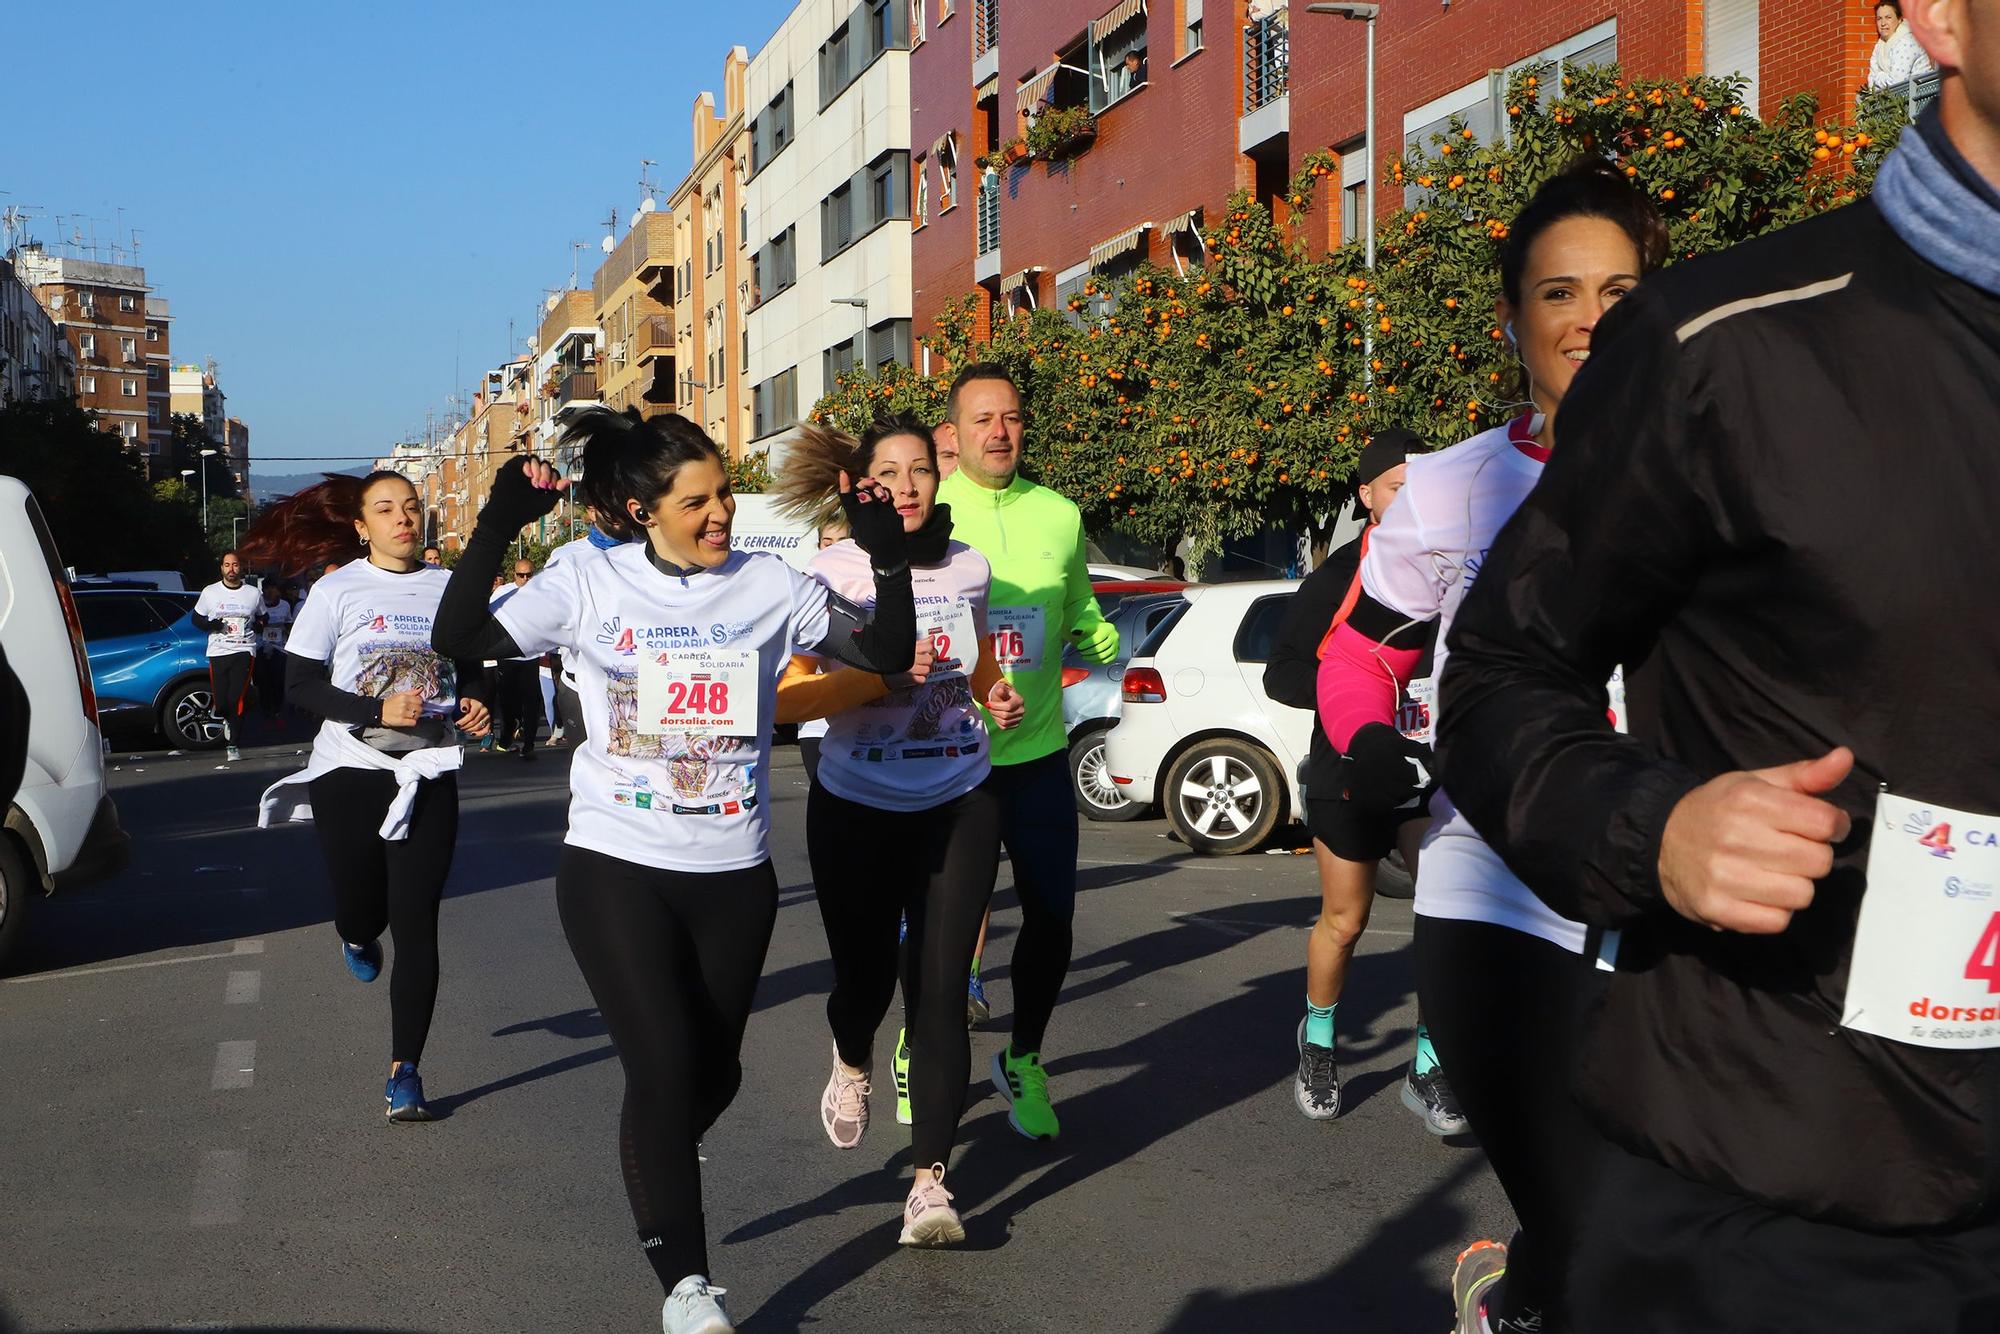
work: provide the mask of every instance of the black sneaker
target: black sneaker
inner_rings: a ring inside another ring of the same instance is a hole
[[[1468,1125],[1441,1067],[1434,1066],[1430,1072],[1419,1075],[1413,1062],[1401,1092],[1401,1101],[1424,1122],[1425,1128],[1435,1135],[1448,1136],[1465,1133]]]
[[[1298,1032],[1299,1065],[1294,1084],[1295,1101],[1301,1113],[1309,1119],[1323,1120],[1337,1118],[1340,1108],[1340,1086],[1333,1048],[1305,1042],[1305,1022],[1302,1018]]]

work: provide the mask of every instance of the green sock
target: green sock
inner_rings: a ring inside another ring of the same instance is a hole
[[[1417,1044],[1414,1065],[1415,1073],[1419,1075],[1427,1075],[1438,1068],[1439,1064],[1426,1025],[1419,1023],[1417,1030]]]
[[[1305,1033],[1305,1041],[1309,1044],[1330,1048],[1334,1046],[1336,1004],[1325,1007],[1314,1006],[1308,999]]]
[[[980,956],[976,955],[972,958],[970,973],[971,977],[975,978],[979,977],[981,960]]]

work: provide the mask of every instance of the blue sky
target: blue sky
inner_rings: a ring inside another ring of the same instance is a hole
[[[627,216],[640,199],[641,158],[657,159],[652,177],[670,189],[689,168],[692,101],[704,88],[719,93],[724,54],[735,43],[754,54],[790,9],[789,1],[601,0],[582,6],[463,0],[312,5],[258,2],[110,5],[92,11],[96,35],[80,40],[74,6],[31,4],[8,20],[7,130],[0,144],[0,204],[33,208],[35,237],[55,242],[57,214],[108,243],[119,222],[138,233],[150,284],[172,303],[174,361],[217,360],[230,411],[250,424],[254,472],[309,471],[304,455],[371,456],[424,427],[425,415],[507,355],[510,317],[517,341],[531,332],[545,291],[569,285],[575,240],[589,243],[575,270],[586,288],[610,208]]]

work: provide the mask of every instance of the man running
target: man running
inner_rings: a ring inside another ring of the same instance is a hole
[[[257,614],[259,624],[254,679],[260,714],[267,720],[277,719],[284,699],[285,650],[293,615],[292,605],[283,599],[278,581],[268,577],[264,583]]]
[[[518,754],[523,761],[533,761],[537,731],[543,720],[539,672],[540,655],[502,660],[496,665],[498,716],[495,744],[503,754],[511,748],[514,730],[518,727],[521,739]],[[514,563],[512,585],[497,588],[488,605],[495,613],[530,583],[535,573],[534,563],[524,556]]]
[[[1084,660],[1102,665],[1116,658],[1119,634],[1100,611],[1088,580],[1080,511],[1064,496],[1019,476],[1025,420],[1020,395],[1007,370],[993,363],[974,363],[957,374],[949,394],[938,444],[958,451],[958,470],[940,484],[938,499],[951,505],[955,536],[974,547],[993,567],[987,631],[994,656],[1011,685],[1026,699],[1026,717],[1014,730],[994,732],[993,771],[985,782],[1002,806],[1002,834],[1022,911],[1022,924],[1013,955],[1014,1025],[1010,1044],[994,1056],[993,1081],[1011,1105],[1010,1124],[1028,1139],[1053,1139],[1059,1131],[1039,1053],[1070,961],[1079,829],[1067,768],[1067,740],[1061,717],[1061,659],[1064,640],[1075,643]]]
[[[221,555],[219,581],[206,586],[199,595],[190,619],[197,629],[206,631],[213,713],[222,721],[227,746],[226,759],[233,762],[241,759],[236,727],[245,712],[255,658],[261,596],[256,588],[245,583],[240,555],[233,549]]]
[[[1905,18],[1943,72],[1939,94],[1882,165],[1870,198],[1730,251],[1666,269],[1613,309],[1561,415],[1562,446],[1495,545],[1457,621],[1442,690],[1441,780],[1476,827],[1552,909],[1617,935],[1616,966],[1588,1011],[1572,1088],[1613,1146],[1588,1194],[1569,1273],[1574,1327],[1618,1331],[2000,1330],[2000,1030],[1995,1014],[2000,769],[1990,751],[2000,719],[2000,635],[1985,582],[2000,563],[2000,461],[1992,428],[2000,380],[2000,1],[1904,0]],[[1618,662],[1628,665],[1631,735],[1610,729],[1600,684]]]

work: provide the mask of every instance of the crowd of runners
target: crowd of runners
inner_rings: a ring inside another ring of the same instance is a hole
[[[1518,1218],[1509,1241],[1468,1239],[1451,1281],[1461,1331],[2000,1330],[2000,1010],[2000,915],[1938,885],[1999,862],[2000,770],[1976,754],[2000,714],[2000,632],[1977,584],[2000,552],[1988,509],[2000,483],[2000,10],[1989,0],[1911,0],[1908,22],[1945,74],[1940,97],[1887,160],[1871,199],[1717,257],[1667,268],[1667,226],[1618,169],[1593,157],[1546,181],[1506,234],[1497,319],[1520,362],[1522,391],[1504,424],[1456,443],[1382,430],[1358,457],[1364,530],[1299,586],[1265,680],[1273,698],[1315,712],[1305,808],[1323,896],[1304,971],[1291,1095],[1305,1118],[1339,1116],[1338,1003],[1382,859],[1398,849],[1414,876],[1419,1024],[1402,1098],[1430,1132],[1476,1136]],[[707,1250],[698,1142],[728,1107],[779,896],[768,848],[773,726],[797,723],[811,785],[803,828],[833,972],[821,1127],[841,1151],[869,1133],[881,1026],[901,987],[904,1018],[889,1064],[912,1150],[899,1237],[912,1246],[962,1242],[961,1206],[947,1184],[973,1072],[967,1021],[986,1009],[978,966],[1002,852],[1020,901],[1011,1029],[989,1069],[1017,1133],[1047,1141],[1062,1131],[1042,1055],[1070,959],[1078,841],[1060,714],[1062,648],[1110,662],[1119,640],[1090,592],[1078,508],[1021,474],[1030,409],[1003,368],[959,368],[941,422],[885,416],[859,435],[801,427],[775,489],[822,536],[808,572],[730,547],[733,502],[718,448],[686,419],[581,412],[579,477],[530,458],[505,465],[453,571],[424,559],[420,498],[399,473],[331,480],[268,510],[200,612],[228,650],[263,628],[241,569],[318,570],[338,561],[290,620],[285,691],[322,723],[308,766],[265,794],[265,820],[311,813],[324,851],[345,967],[373,982],[392,937],[387,1117],[427,1119],[420,1068],[438,984],[438,912],[456,835],[460,740],[490,727],[483,665],[554,656],[577,742],[557,896],[565,935],[626,1073],[618,1150],[641,1250],[662,1284],[666,1334],[730,1330]],[[569,493],[590,512],[591,532],[490,597],[515,537]]]

